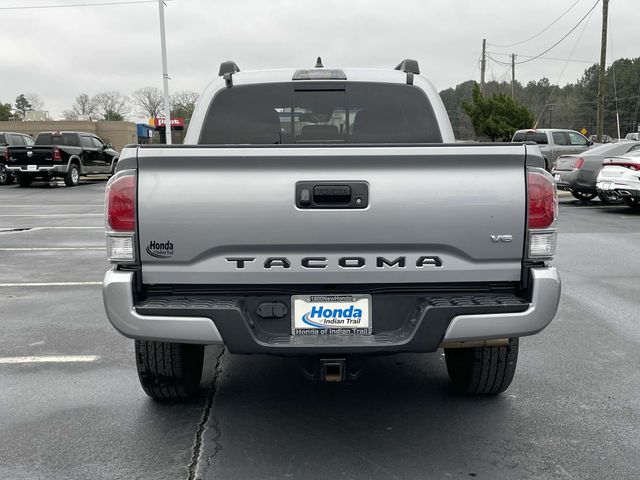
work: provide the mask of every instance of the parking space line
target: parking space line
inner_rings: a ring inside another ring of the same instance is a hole
[[[0,217],[76,217],[95,216],[102,217],[105,215],[102,213],[72,213],[68,214],[0,214]]]
[[[45,204],[47,205],[41,204],[2,204],[3,207],[22,207],[26,208],[30,207],[39,208],[62,207],[104,207],[104,204]]]
[[[60,355],[58,356],[27,356],[5,357],[0,357],[0,364],[15,364],[38,363],[88,363],[97,361],[100,357],[97,355]]]
[[[0,251],[68,251],[99,250],[101,251],[106,250],[106,247],[100,247],[96,246],[94,247],[1,247]]]
[[[0,283],[0,287],[40,287],[63,286],[100,286],[104,283],[100,281],[90,281],[86,282],[43,282],[27,283],[29,282],[21,283]]]

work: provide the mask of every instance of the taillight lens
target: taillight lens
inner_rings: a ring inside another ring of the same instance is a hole
[[[107,184],[105,195],[105,205],[107,252],[108,259],[113,262],[133,262],[135,258],[135,244],[134,240],[135,234],[136,175],[134,170],[125,170],[118,173],[111,178]]]
[[[135,213],[136,179],[135,174],[130,171],[121,171],[109,180],[106,189],[105,197],[106,202],[105,209],[107,224],[107,229],[116,232],[133,232],[135,229]]]
[[[53,149],[53,161],[62,161],[62,158],[60,149],[56,147],[56,148]]]
[[[609,163],[604,163],[604,165],[609,166],[619,166],[624,167],[630,169],[634,171],[640,171],[640,164],[629,162],[611,162]]]
[[[557,193],[553,178],[549,173],[541,169],[529,169],[527,173],[528,217],[528,259],[551,259],[555,254],[557,233],[555,228],[558,208]]]
[[[575,167],[574,165],[574,170],[578,170],[582,168],[585,162],[584,158],[583,157],[579,157],[576,162]]]
[[[547,172],[528,170],[528,227],[532,229],[549,228],[553,226],[555,222],[557,214],[557,194],[555,185],[552,177]]]
[[[8,149],[5,149],[4,154],[4,161],[8,163],[9,161],[9,153]]]

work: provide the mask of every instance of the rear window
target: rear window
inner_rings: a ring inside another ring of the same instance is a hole
[[[4,134],[0,134],[0,145],[5,145],[7,144],[6,139]]]
[[[546,133],[542,132],[533,132],[524,131],[520,132],[516,132],[511,142],[519,142],[532,141],[538,144],[548,144],[547,137]]]
[[[442,139],[436,118],[430,103],[426,96],[419,88],[409,85],[354,83],[343,85],[322,85],[286,83],[244,86],[236,86],[222,90],[213,99],[204,122],[199,144],[289,144],[322,143],[334,144],[347,143],[441,143]]]
[[[35,145],[54,145],[73,146],[77,146],[76,134],[70,133],[55,134],[47,133],[41,133],[36,137]]]

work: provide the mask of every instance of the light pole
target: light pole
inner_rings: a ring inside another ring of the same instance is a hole
[[[164,11],[164,0],[159,0],[159,9],[160,27],[161,45],[162,67],[164,98],[165,130],[166,144],[172,145],[171,130],[170,101],[169,97],[168,80],[169,80],[167,64],[166,41]]]

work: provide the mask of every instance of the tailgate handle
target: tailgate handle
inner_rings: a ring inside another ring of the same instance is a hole
[[[349,204],[351,200],[351,187],[348,185],[316,185],[313,189],[313,198],[316,204],[324,203],[333,204]]]
[[[368,207],[368,183],[360,181],[352,182],[341,182],[298,182],[296,185],[296,204],[298,208],[313,209],[326,209],[330,208],[353,209],[360,209]]]

